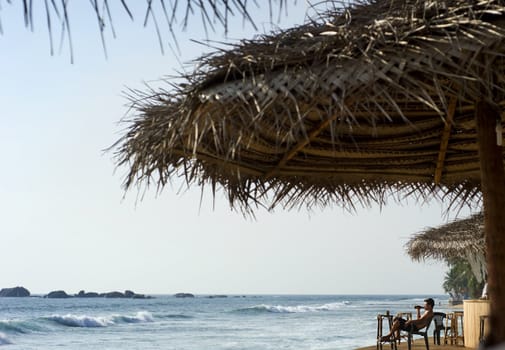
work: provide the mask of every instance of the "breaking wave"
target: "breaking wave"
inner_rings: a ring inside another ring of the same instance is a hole
[[[6,336],[5,334],[1,333],[0,334],[0,346],[3,345],[12,344]]]
[[[43,330],[40,326],[36,324],[36,321],[32,321],[10,320],[0,320],[0,335],[5,333],[10,334],[25,334],[30,332]]]
[[[344,302],[340,302],[324,304],[320,305],[297,305],[293,306],[271,305],[267,305],[263,304],[236,310],[236,312],[253,313],[297,313],[318,312],[322,312],[339,310],[344,306],[350,303],[345,301]]]
[[[24,323],[20,321],[8,320],[0,320],[0,330],[4,332],[11,333],[27,333],[28,331],[24,325]],[[0,340],[1,336],[5,336],[5,334],[1,333],[0,334]]]
[[[153,317],[149,312],[143,311],[133,316],[125,315],[96,316],[78,315],[66,314],[68,315],[53,315],[46,318],[48,320],[63,326],[74,327],[94,328],[99,327],[105,327],[117,324],[126,323],[138,323],[153,322]]]
[[[135,314],[137,315],[132,316],[128,316],[116,315],[112,316],[114,323],[138,323],[153,322],[154,320],[152,314],[146,311],[142,311]]]

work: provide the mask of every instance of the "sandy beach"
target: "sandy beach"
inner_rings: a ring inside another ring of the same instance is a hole
[[[430,350],[459,350],[470,349],[460,345],[459,346],[453,345],[443,345],[445,344],[437,345],[433,344],[433,338],[429,339]],[[426,349],[424,342],[422,338],[416,338],[412,345],[412,349],[417,350],[422,350]],[[375,344],[370,346],[354,349],[357,350],[376,350],[377,348]],[[407,350],[407,342],[403,342],[398,346],[398,350]],[[387,350],[391,349],[388,343],[383,345],[383,350]]]

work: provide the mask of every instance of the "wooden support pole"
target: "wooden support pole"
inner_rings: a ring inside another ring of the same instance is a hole
[[[457,98],[455,96],[451,98],[449,105],[441,140],[440,147],[434,179],[435,184],[439,184],[441,182],[444,165],[451,131],[457,102]]]
[[[487,345],[505,344],[505,173],[504,169],[502,147],[497,145],[495,128],[497,120],[500,120],[500,113],[487,102],[479,101],[476,105],[475,114],[481,171],[481,185],[483,197],[485,234],[486,238],[488,279],[488,290],[491,302],[490,334],[487,340]]]

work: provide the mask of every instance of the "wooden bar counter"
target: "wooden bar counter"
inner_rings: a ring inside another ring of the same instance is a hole
[[[477,348],[479,343],[480,327],[480,316],[485,315],[489,315],[490,311],[490,300],[464,300],[463,306],[464,310],[463,322],[464,324],[464,341],[465,347],[475,349]],[[484,330],[489,331],[489,325],[487,323]]]

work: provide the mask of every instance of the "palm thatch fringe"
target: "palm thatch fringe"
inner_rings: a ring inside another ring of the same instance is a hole
[[[164,52],[163,33],[160,21],[166,21],[170,37],[177,43],[177,28],[185,29],[194,15],[200,15],[200,20],[206,31],[214,30],[216,25],[224,28],[225,33],[228,33],[228,26],[229,18],[237,15],[242,16],[244,20],[253,26],[257,30],[254,19],[251,13],[251,2],[244,0],[199,0],[173,1],[158,0],[160,1],[145,0],[145,9],[143,13],[137,13],[128,0],[121,0],[119,4],[125,14],[132,20],[139,15],[143,18],[143,25],[147,26],[150,22],[154,25],[158,38],[161,51]],[[34,8],[33,0],[23,0],[22,5],[24,21],[26,27],[34,30],[34,18],[39,18],[36,10],[43,10],[49,35],[51,54],[54,52],[53,33],[54,28],[59,26],[61,30],[61,37],[67,39],[72,63],[73,61],[73,46],[71,32],[71,25],[72,19],[68,1],[43,1],[43,8]],[[110,30],[112,37],[116,36],[113,20],[114,7],[109,0],[89,0],[90,9],[96,18],[105,54],[107,56],[105,40],[105,31]],[[273,4],[277,5],[280,13],[287,4],[288,0],[268,0],[268,5],[271,17],[274,11]],[[1,19],[2,5],[0,0],[0,35],[4,32]],[[11,1],[7,0],[7,4],[11,4]]]

